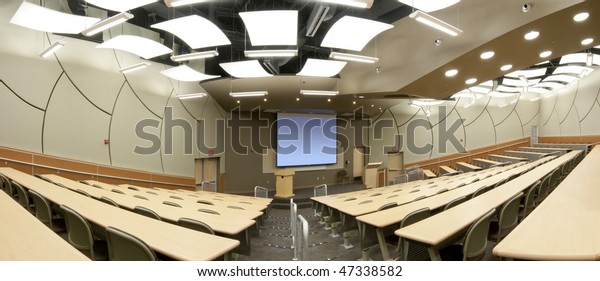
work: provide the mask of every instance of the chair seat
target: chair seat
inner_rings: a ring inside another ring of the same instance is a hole
[[[88,250],[80,250],[82,253],[92,260],[97,261],[108,261],[109,259],[107,242],[103,240],[94,240],[93,249],[94,253],[94,257],[92,257],[90,251]]]
[[[463,259],[463,245],[461,244],[454,244],[443,248],[439,251],[441,259],[441,260],[446,261],[462,261]],[[477,261],[482,260],[485,255],[485,253],[478,256],[471,258],[467,259],[470,260]]]

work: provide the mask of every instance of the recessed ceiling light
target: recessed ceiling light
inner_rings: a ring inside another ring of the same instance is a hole
[[[492,58],[495,54],[495,52],[491,51],[488,51],[481,53],[480,58],[486,60]]]
[[[592,38],[587,38],[581,41],[582,46],[583,45],[591,45],[589,44],[593,43],[594,39]]]
[[[548,51],[550,50],[541,52],[539,56],[542,58],[546,58],[550,56],[551,54],[552,56],[552,51]]]
[[[353,104],[356,104],[356,101],[353,101]]]
[[[532,40],[537,38],[540,34],[538,31],[531,31],[527,33],[526,33],[524,37],[527,40]]]
[[[473,84],[477,82],[477,79],[475,78],[471,78],[469,79],[468,79],[464,82],[468,85],[469,85]]]
[[[300,101],[300,98],[296,98],[296,101]]]
[[[327,99],[327,102],[331,102],[331,99]]]
[[[238,105],[240,102],[240,100],[237,100]]]
[[[512,69],[513,66],[510,64],[506,64],[508,65],[504,65],[500,68],[501,70],[502,71],[507,71],[511,69]]]
[[[268,100],[265,98],[264,101],[265,102]]]
[[[456,69],[452,69],[445,72],[445,74],[446,77],[453,77],[457,75],[458,74],[458,70]]]
[[[584,12],[578,14],[573,17],[574,21],[579,22],[585,21],[589,16],[589,14],[590,13]]]

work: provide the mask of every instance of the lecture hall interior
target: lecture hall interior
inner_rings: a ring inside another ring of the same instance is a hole
[[[482,260],[587,261],[600,259],[600,189],[596,189],[600,178],[600,71],[600,1],[582,0],[113,0],[3,0],[0,4],[0,194],[0,261],[331,261],[411,261]]]

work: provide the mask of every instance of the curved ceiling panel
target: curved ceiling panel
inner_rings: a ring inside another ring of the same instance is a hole
[[[356,51],[361,51],[374,37],[383,32],[394,27],[393,25],[366,19],[349,16],[344,16],[331,27],[325,36],[321,44],[321,47],[326,47],[351,50]]]
[[[152,25],[151,27],[167,31],[175,35],[180,38],[193,49],[225,45],[230,45],[231,43],[225,34],[212,22],[198,15],[192,15],[175,19]]]
[[[131,53],[135,54],[145,59],[147,59],[167,54],[172,52],[172,50],[165,46],[155,41],[145,38],[137,36],[129,35],[119,35],[97,46],[97,48],[110,48],[117,49]]]
[[[252,45],[255,46],[282,45],[297,45],[298,15],[298,11],[292,10],[282,10],[278,11],[259,11],[238,13],[244,22]]]
[[[217,75],[208,75],[195,70],[185,65],[183,65],[176,67],[167,69],[159,72],[166,76],[175,80],[189,82],[195,82],[221,77]]]
[[[43,7],[24,1],[10,20],[10,23],[35,30],[46,32],[72,34],[77,34],[79,33],[88,27],[100,21],[100,19],[91,17],[79,16],[57,11]]]

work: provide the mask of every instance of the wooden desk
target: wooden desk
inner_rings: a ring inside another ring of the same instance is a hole
[[[566,153],[573,150],[572,148],[559,148],[541,147],[520,147],[519,149],[521,150],[533,152],[548,153],[560,153],[560,155],[564,155]]]
[[[424,169],[423,172],[426,177],[430,179],[432,178],[436,178],[438,176],[430,170],[428,169]]]
[[[212,260],[227,253],[238,246],[240,242],[235,240],[208,234],[184,228],[165,222],[146,217],[124,210],[60,187],[11,168],[0,168],[0,173],[28,188],[34,190],[56,204],[68,206],[76,211],[88,220],[104,228],[111,226],[118,228],[135,236],[142,240],[152,249],[157,252],[177,260]]]
[[[522,161],[526,161],[530,160],[528,158],[511,156],[505,155],[491,154],[487,156],[491,158],[490,159],[498,161],[505,162],[517,163]]]
[[[504,152],[506,155],[518,157],[522,157],[526,158],[530,160],[536,160],[546,156],[550,154],[550,153],[529,152],[525,151],[518,151],[510,150]]]
[[[486,168],[489,168],[493,166],[499,166],[504,164],[504,163],[487,159],[480,158],[477,158],[473,159],[473,162],[478,164]],[[526,160],[528,159],[523,159]]]
[[[243,195],[223,193],[219,193],[199,190],[195,191],[180,189],[174,191],[187,193],[192,194],[198,194],[217,197],[218,198],[229,198],[233,200],[243,200],[251,202],[255,204],[261,204],[266,206],[270,204],[273,199],[271,198],[256,197]]]
[[[459,172],[447,166],[439,166],[440,172],[440,174],[445,176],[449,175],[453,175],[458,173]]]
[[[87,257],[80,252],[42,223],[10,197],[5,192],[0,192],[0,260],[7,261],[40,261],[44,260],[65,261],[90,261]]]
[[[475,171],[482,170],[482,168],[478,166],[474,165],[464,162],[456,162],[457,166],[464,172]]]
[[[574,158],[580,153],[574,151],[539,166],[523,175],[516,178],[511,181],[450,209],[411,225],[395,231],[395,234],[410,240],[429,246],[429,252],[432,260],[440,260],[438,248],[453,241],[474,222],[490,210],[498,207],[515,195],[523,191],[561,165]],[[542,162],[546,159],[540,159]]]
[[[600,147],[595,147],[541,204],[521,223],[493,249],[494,255],[509,258],[532,260],[600,260],[600,204],[600,189],[598,185],[600,181],[600,174],[597,169],[600,165]]]
[[[432,210],[442,208],[452,200],[463,196],[467,198],[480,188],[484,186],[491,186],[510,176],[507,174],[512,174],[527,170],[531,167],[535,167],[538,163],[533,162],[526,165],[522,165],[510,170],[505,171],[506,173],[497,174],[493,176],[485,178],[481,180],[459,188],[414,202],[409,203],[393,208],[357,217],[357,221],[365,225],[374,227],[376,235],[384,260],[390,259],[382,229],[395,224],[399,224],[403,220],[405,216],[416,210],[427,207]],[[365,230],[362,230],[363,235],[368,235]],[[363,236],[361,239],[365,239]]]

